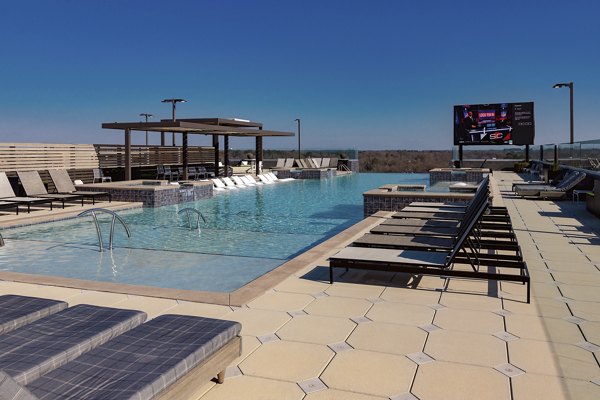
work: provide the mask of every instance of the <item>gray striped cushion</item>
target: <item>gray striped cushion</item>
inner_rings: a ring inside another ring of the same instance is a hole
[[[38,400],[38,398],[33,395],[25,388],[15,381],[7,374],[0,370],[0,400]]]
[[[8,374],[19,383],[23,385],[60,366],[82,354],[106,342],[114,337],[139,325],[145,320],[146,314],[139,311],[124,310],[86,305],[78,305],[34,322],[18,329],[0,336],[0,368]]]
[[[67,307],[67,302],[38,298],[14,295],[4,295],[0,297],[0,334],[6,333],[32,322],[51,314],[61,311]]]
[[[36,380],[26,387],[42,400],[57,399],[138,399],[149,399],[176,381],[240,333],[241,325],[236,322],[198,317],[174,315],[163,315],[115,338],[110,341]]]

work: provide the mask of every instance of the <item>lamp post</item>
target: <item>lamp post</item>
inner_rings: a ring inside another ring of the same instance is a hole
[[[301,138],[300,134],[301,130],[301,122],[299,118],[295,119],[295,121],[296,123],[297,121],[298,142],[298,159],[301,159]]]
[[[552,86],[555,88],[568,87],[570,90],[570,143],[573,144],[574,142],[574,101],[573,96],[574,86],[573,82],[570,82],[566,83],[558,83]]]
[[[145,113],[141,113],[138,115],[145,117],[145,121],[147,124],[149,118],[153,117],[153,114]],[[148,146],[148,132],[146,129],[145,136],[145,145]]]
[[[163,99],[162,102],[165,103],[171,103],[172,105],[172,120],[175,121],[176,119],[176,103],[183,102],[187,102],[187,100],[179,98],[173,98],[169,99]],[[172,145],[175,146],[175,132],[173,132],[172,141]],[[161,145],[164,145],[164,135],[161,139]]]

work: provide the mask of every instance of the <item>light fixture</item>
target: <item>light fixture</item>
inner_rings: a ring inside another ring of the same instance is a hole
[[[573,144],[574,142],[574,97],[573,99],[574,86],[573,82],[570,82],[566,83],[558,83],[553,85],[553,88],[557,88],[568,87],[570,91],[570,143]]]

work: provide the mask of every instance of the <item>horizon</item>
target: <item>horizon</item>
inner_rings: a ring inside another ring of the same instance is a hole
[[[295,118],[301,118],[302,149],[405,150],[451,150],[453,141],[452,111],[454,105],[533,101],[535,105],[536,144],[569,142],[569,90],[551,88],[554,83],[574,81],[575,141],[599,139],[600,133],[593,120],[600,94],[599,60],[600,28],[595,20],[600,11],[600,4],[590,1],[576,1],[565,8],[564,2],[545,2],[542,6],[514,1],[452,4],[436,0],[423,4],[386,1],[371,3],[344,1],[290,3],[264,0],[258,2],[224,1],[217,4],[189,1],[45,1],[4,2],[0,32],[5,41],[0,51],[5,61],[1,66],[0,133],[3,142],[82,143],[123,143],[122,131],[102,130],[101,122],[141,121],[140,113],[153,113],[154,121],[171,117],[171,108],[160,100],[177,96],[190,101],[177,107],[177,118],[212,117],[248,119],[264,123],[265,129],[296,132]],[[265,139],[264,149],[297,149],[297,137]],[[211,145],[210,137],[191,135],[190,145]],[[233,150],[253,148],[251,141],[231,139]],[[144,132],[133,132],[133,144],[144,144]],[[150,135],[150,144],[157,144],[159,135]]]

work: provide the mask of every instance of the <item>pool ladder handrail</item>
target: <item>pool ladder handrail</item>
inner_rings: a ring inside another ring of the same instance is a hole
[[[188,223],[188,227],[193,230],[191,222],[190,212],[196,213],[197,214],[196,229],[200,230],[200,227],[199,222],[201,217],[204,223],[206,223],[206,219],[200,211],[196,209],[187,207],[182,209],[178,211],[178,215],[185,211],[187,216]]]
[[[96,214],[97,212],[104,213],[111,215],[112,217],[109,239],[109,249],[112,250],[113,246],[113,242],[115,221],[118,220],[125,229],[128,238],[130,238],[131,234],[129,229],[127,225],[118,214],[110,210],[102,208],[94,208],[83,211],[76,216],[81,217],[90,214],[92,215],[96,228],[98,238],[99,250],[101,253],[104,249],[101,230]]]

